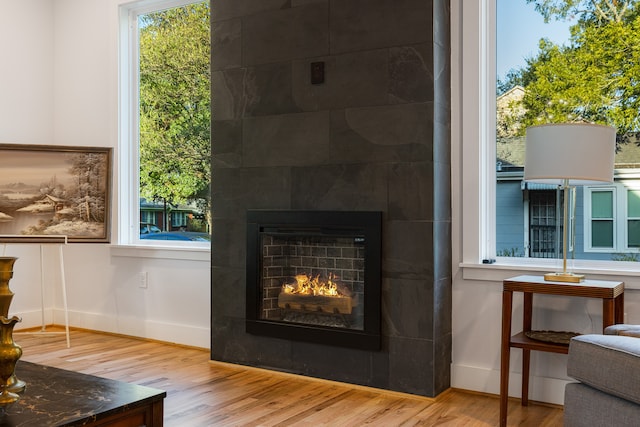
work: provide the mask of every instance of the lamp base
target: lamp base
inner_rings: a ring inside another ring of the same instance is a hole
[[[563,282],[578,283],[584,281],[585,277],[584,275],[565,272],[563,273],[548,273],[544,275],[544,280],[547,281]]]

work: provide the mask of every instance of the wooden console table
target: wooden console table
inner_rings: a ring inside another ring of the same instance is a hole
[[[523,349],[522,366],[522,381],[521,404],[527,406],[528,402],[530,350],[568,354],[568,345],[545,342],[528,338],[524,333],[531,331],[533,294],[543,294],[595,298],[603,299],[603,329],[613,324],[623,323],[624,311],[624,282],[588,280],[578,283],[552,282],[547,281],[541,276],[524,276],[511,278],[503,281],[503,290],[500,383],[500,426],[506,426],[508,402],[508,391],[510,356],[511,347]],[[523,331],[515,335],[511,336],[512,318],[513,292],[523,292],[524,296],[523,312]]]
[[[16,367],[16,377],[26,382],[26,389],[20,395],[20,399],[5,409],[5,413],[0,415],[0,426],[26,426],[53,427],[64,426],[159,427],[163,426],[163,400],[166,396],[166,392],[151,388],[31,363],[24,361],[19,361]]]

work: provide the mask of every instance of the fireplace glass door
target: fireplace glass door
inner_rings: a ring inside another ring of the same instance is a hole
[[[363,330],[364,326],[362,305],[358,301],[364,302],[364,236],[356,234],[348,236],[332,236],[316,235],[302,231],[294,235],[269,231],[262,233],[262,303],[261,318],[267,320],[275,320],[300,324]]]
[[[380,213],[344,212],[250,211],[248,224],[247,293],[247,328],[248,332],[334,344],[379,335],[380,261]]]

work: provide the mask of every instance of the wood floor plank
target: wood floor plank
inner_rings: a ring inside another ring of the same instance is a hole
[[[23,349],[22,360],[161,389],[167,392],[164,407],[165,426],[186,427],[253,427],[326,426],[337,427],[370,426],[374,427],[457,426],[479,427],[498,425],[499,399],[494,396],[456,390],[449,390],[434,399],[228,364],[210,361],[208,350],[193,348],[122,336],[71,329],[71,348],[67,348],[65,334],[29,334],[16,331],[14,339]],[[527,407],[522,407],[516,399],[509,403],[508,426],[562,426],[562,408],[532,403]],[[48,330],[55,331],[56,327],[50,326]]]

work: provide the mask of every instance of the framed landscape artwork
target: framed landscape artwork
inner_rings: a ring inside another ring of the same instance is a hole
[[[111,148],[6,144],[0,144],[0,242],[49,242],[54,241],[71,242],[109,242],[111,186]]]

